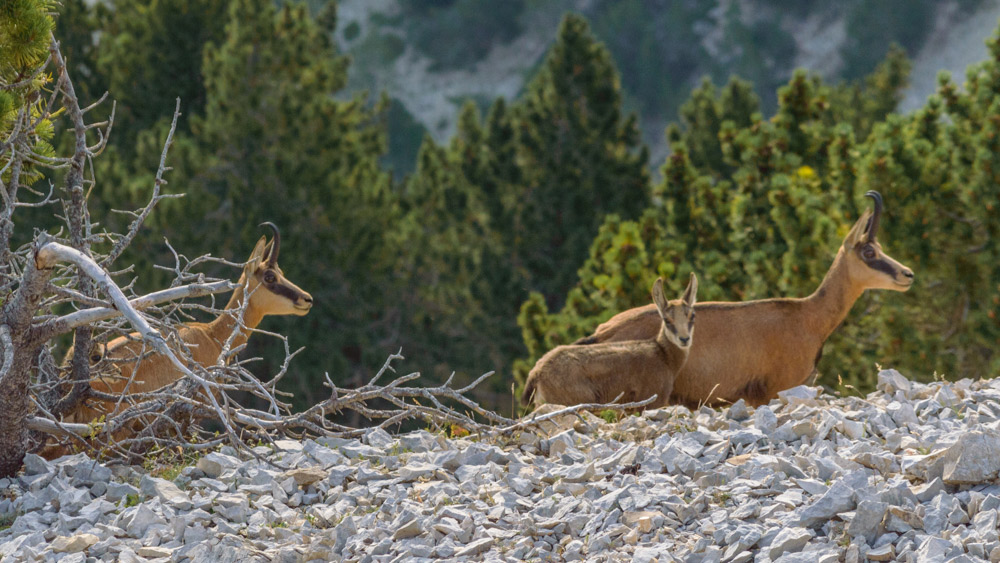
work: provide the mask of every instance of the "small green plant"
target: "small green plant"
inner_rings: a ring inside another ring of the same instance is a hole
[[[15,513],[0,516],[0,530],[5,530],[11,527],[19,515],[20,514]]]
[[[128,494],[125,498],[125,508],[136,506],[140,503],[140,497],[136,494]]]
[[[599,412],[599,417],[607,422],[612,424],[618,421],[620,416],[619,412],[611,409],[607,409]]]

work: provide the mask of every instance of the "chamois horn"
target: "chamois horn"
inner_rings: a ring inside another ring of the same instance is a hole
[[[878,231],[880,217],[883,209],[883,202],[881,194],[874,190],[870,190],[864,195],[873,199],[874,203],[873,213],[869,223],[867,238],[868,242],[874,242]]]
[[[280,248],[280,243],[281,241],[279,229],[276,225],[270,222],[264,222],[258,226],[268,226],[273,232],[273,236],[272,243],[267,262],[268,267],[273,268],[276,266],[278,256]]]

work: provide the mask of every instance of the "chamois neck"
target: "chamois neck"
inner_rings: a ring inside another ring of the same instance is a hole
[[[220,315],[208,324],[209,335],[222,347],[233,332],[237,328],[240,311],[246,294],[245,289],[245,284],[240,284],[234,291],[229,301]],[[243,313],[242,325],[232,343],[231,348],[235,348],[246,343],[251,330],[260,324],[263,315],[254,307],[248,304]]]
[[[680,348],[671,340],[667,336],[664,327],[662,325],[655,341],[667,365],[670,372],[676,374],[687,360],[690,347],[686,348]]]
[[[848,271],[847,264],[843,248],[841,248],[821,284],[813,294],[803,300],[808,311],[809,324],[825,340],[844,320],[857,300],[863,292],[864,288],[852,280]]]

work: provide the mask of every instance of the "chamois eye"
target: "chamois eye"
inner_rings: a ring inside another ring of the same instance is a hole
[[[863,248],[862,253],[863,258],[870,260],[875,258],[876,254],[875,250],[872,246],[867,246]]]
[[[265,283],[274,283],[276,280],[276,276],[274,272],[270,270],[266,270],[263,277]]]
[[[92,363],[95,363],[100,361],[102,356],[94,354],[96,355],[92,355],[90,359]]]

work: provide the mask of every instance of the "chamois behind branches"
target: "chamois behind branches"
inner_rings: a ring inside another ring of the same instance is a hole
[[[697,304],[699,336],[675,381],[673,403],[689,405],[733,402],[741,398],[753,405],[765,404],[777,396],[777,392],[805,383],[814,372],[821,356],[823,344],[846,317],[855,302],[866,289],[883,289],[906,292],[915,280],[913,272],[885,253],[876,238],[884,202],[876,190],[864,194],[874,200],[873,210],[866,211],[846,236],[825,278],[813,294],[804,298],[776,298],[738,303],[710,302]],[[576,341],[577,346],[651,338],[658,331],[659,319],[653,306],[643,306],[619,313],[598,327],[593,335]]]
[[[585,403],[607,403],[619,398],[627,402],[641,401],[656,396],[647,408],[656,408],[668,404],[675,379],[688,357],[693,338],[696,296],[698,284],[697,277],[692,273],[686,290],[681,298],[668,302],[664,295],[662,277],[655,281],[651,291],[659,329],[652,339],[609,342],[587,346],[564,345],[554,348],[539,359],[529,374],[522,397],[522,403],[526,405],[534,398],[536,405],[547,402],[565,405],[575,405]]]
[[[228,364],[232,353],[246,344],[251,333],[266,315],[289,315],[302,316],[308,313],[313,303],[312,296],[287,279],[277,263],[281,241],[279,229],[270,222],[264,224],[274,232],[270,243],[262,236],[257,243],[241,274],[230,300],[217,318],[207,323],[186,323],[178,328],[177,335],[193,363],[205,367]],[[154,391],[175,382],[183,376],[167,357],[151,352],[136,332],[110,341],[102,358],[92,353],[91,362],[106,360],[112,373],[92,380],[90,385],[94,391],[118,397],[115,401],[91,398],[83,402],[65,416],[66,421],[72,423],[88,423],[103,415],[114,414],[131,405],[129,396]],[[71,348],[66,359],[74,355]]]

